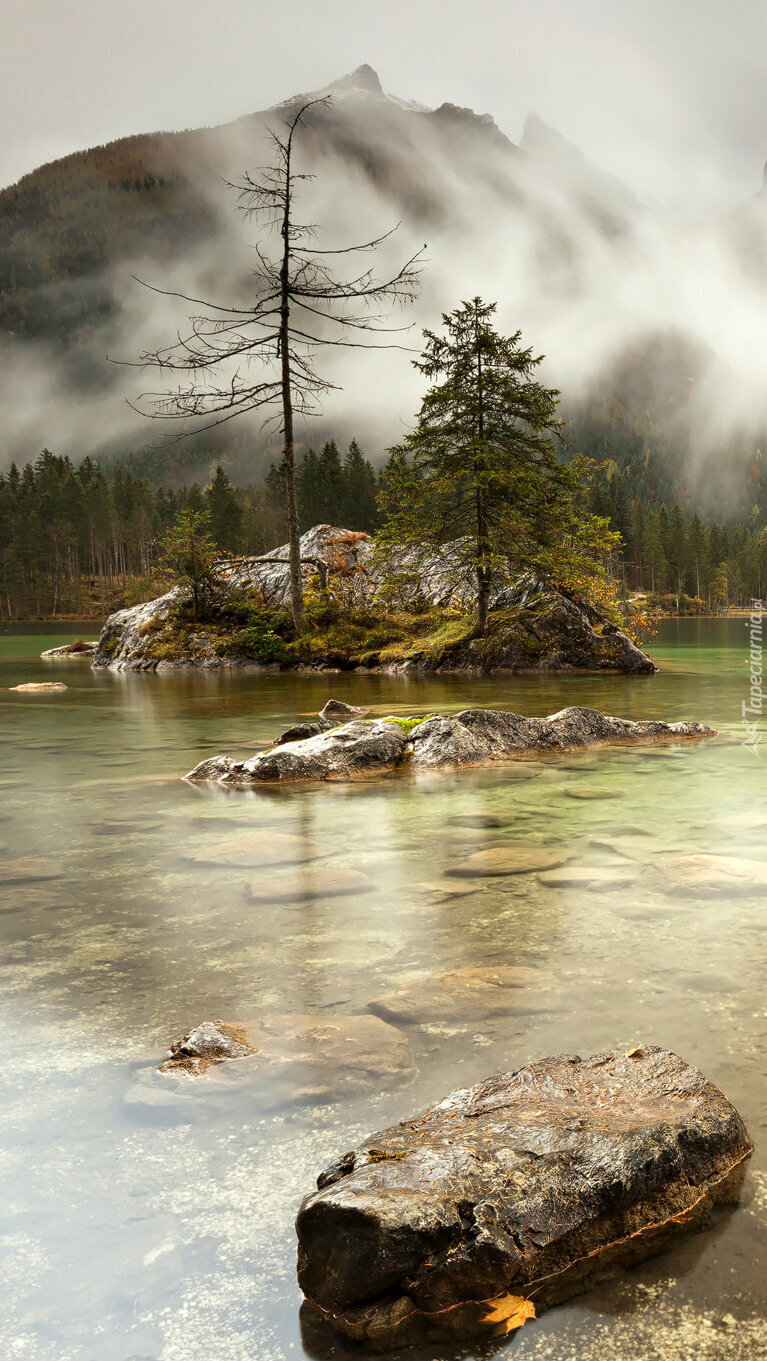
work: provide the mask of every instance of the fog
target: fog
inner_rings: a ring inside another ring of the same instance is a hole
[[[767,21],[756,6],[732,5],[724,33],[718,6],[677,4],[672,15],[650,3],[637,16],[628,5],[585,3],[577,5],[478,4],[460,56],[459,10],[448,7],[438,35],[414,57],[410,41],[395,54],[379,20],[353,21],[351,6],[328,4],[315,52],[305,50],[318,21],[305,5],[288,4],[270,24],[276,57],[248,87],[197,90],[195,120],[178,71],[158,106],[153,82],[125,104],[120,80],[101,121],[65,122],[63,130],[99,143],[116,131],[137,131],[157,116],[167,123],[173,98],[181,118],[202,123],[322,85],[365,29],[371,44],[392,58],[381,74],[386,87],[431,106],[445,100],[493,113],[500,131],[462,118],[410,112],[371,90],[338,92],[326,126],[302,140],[304,163],[317,177],[302,188],[298,215],[318,225],[318,245],[347,244],[401,224],[377,263],[381,274],[427,242],[421,295],[412,311],[391,319],[413,327],[399,342],[418,350],[421,326],[438,326],[440,314],[476,293],[498,301],[498,324],[546,355],[545,378],[560,387],[570,409],[590,397],[626,350],[673,334],[690,369],[664,416],[691,479],[734,435],[756,441],[767,426],[767,384],[764,379],[767,321],[767,200],[761,193],[762,160],[767,147],[767,85],[760,64]],[[93,369],[87,393],[73,383],[72,361],[51,345],[25,343],[3,347],[1,454],[31,458],[42,445],[76,456],[156,443],[161,433],[137,419],[126,402],[157,383],[129,368],[104,367],[104,353],[127,361],[173,337],[190,309],[138,286],[131,274],[166,288],[238,303],[247,292],[257,228],[240,220],[221,179],[260,164],[268,155],[265,128],[279,125],[279,110],[258,119],[242,119],[216,133],[215,152],[195,173],[217,227],[211,238],[161,270],[150,256],[118,261],[103,280],[120,303],[119,317],[78,346],[77,362]],[[402,350],[322,352],[321,371],[340,389],[327,397],[321,419],[297,431],[303,441],[357,436],[374,458],[402,435],[417,408],[423,382]],[[190,46],[180,65],[190,71],[198,59],[199,8],[184,6]],[[24,157],[23,100],[12,121],[11,156]],[[245,435],[257,467],[263,438],[254,422]],[[296,52],[286,55],[287,25],[303,20]],[[425,6],[408,6],[413,34],[424,32]],[[471,65],[483,22],[495,37]],[[131,5],[126,53],[144,8]],[[214,34],[209,63],[218,71],[223,49]],[[538,119],[524,120],[533,108],[560,126],[556,134]],[[52,121],[59,95],[54,81],[48,115]],[[386,13],[404,18],[405,8],[393,3]]]

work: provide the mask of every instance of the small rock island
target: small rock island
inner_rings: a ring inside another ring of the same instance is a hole
[[[92,664],[97,669],[148,671],[178,669],[336,669],[371,672],[612,672],[649,675],[658,670],[650,657],[618,626],[587,601],[521,571],[500,576],[492,591],[486,634],[476,637],[471,615],[476,589],[470,573],[461,568],[456,545],[403,554],[394,567],[382,568],[369,534],[319,524],[300,537],[300,549],[306,580],[320,580],[329,608],[320,610],[318,623],[301,637],[294,636],[289,617],[290,588],[287,544],[259,557],[224,560],[215,567],[216,595],[203,619],[193,608],[189,588],[180,584],[159,598],[115,612],[105,623]],[[396,580],[396,601],[382,604],[382,592]]]
[[[698,722],[633,721],[608,716],[587,707],[571,706],[543,719],[496,711],[472,708],[450,716],[432,715],[422,718],[363,718],[364,711],[331,699],[323,709],[317,722],[289,729],[271,748],[243,761],[224,755],[205,759],[186,775],[187,781],[239,785],[308,780],[349,779],[407,769],[451,769],[528,756],[610,745],[713,738],[716,731]]]

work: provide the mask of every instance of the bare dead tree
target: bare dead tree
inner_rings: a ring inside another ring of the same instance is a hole
[[[255,245],[258,267],[253,271],[254,295],[248,307],[232,307],[157,287],[151,291],[190,302],[204,310],[189,317],[190,330],[168,346],[141,354],[137,365],[167,374],[184,373],[189,380],[172,390],[144,393],[137,409],[157,420],[203,421],[178,437],[214,428],[247,411],[264,411],[263,428],[277,422],[283,437],[283,465],[286,493],[292,614],[297,631],[303,624],[303,599],[298,508],[296,495],[294,422],[296,415],[307,417],[319,412],[323,395],[336,386],[318,372],[314,358],[321,347],[368,348],[405,348],[397,343],[376,338],[404,329],[382,324],[381,305],[413,302],[424,255],[420,249],[389,276],[377,279],[372,265],[360,269],[360,257],[375,252],[398,228],[361,244],[330,249],[316,247],[317,226],[295,221],[294,202],[297,186],[315,176],[295,170],[295,138],[309,111],[328,107],[330,99],[326,97],[306,102],[286,120],[284,133],[268,130],[275,155],[271,165],[233,184],[241,213],[257,221],[266,235],[279,234],[281,248],[271,256],[261,242]],[[333,266],[343,256],[351,261],[350,277],[338,278]]]

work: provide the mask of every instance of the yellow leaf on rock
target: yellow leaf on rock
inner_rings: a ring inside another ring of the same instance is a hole
[[[496,1325],[495,1334],[500,1336],[511,1332],[525,1324],[529,1318],[536,1318],[536,1311],[533,1303],[522,1296],[507,1294],[490,1302],[490,1312],[482,1319],[483,1323]]]

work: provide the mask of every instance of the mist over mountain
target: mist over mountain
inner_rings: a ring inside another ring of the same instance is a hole
[[[422,293],[414,311],[393,321],[414,326],[401,343],[419,349],[420,329],[475,292],[499,301],[498,322],[546,355],[546,379],[560,387],[576,446],[630,468],[652,496],[683,495],[739,513],[762,491],[752,472],[767,424],[767,387],[763,375],[767,282],[767,195],[764,189],[718,218],[680,220],[588,161],[567,139],[531,114],[516,144],[488,116],[447,103],[431,108],[386,94],[373,68],[364,66],[330,85],[331,106],[312,110],[299,143],[301,167],[316,176],[301,187],[300,217],[318,225],[318,244],[333,246],[366,239],[400,223],[379,264],[380,271],[428,243]],[[126,362],[173,337],[189,313],[189,305],[148,291],[133,276],[164,289],[235,303],[249,294],[255,228],[238,216],[228,182],[269,162],[268,128],[295,109],[303,94],[220,127],[126,138],[43,166],[0,194],[0,461],[33,457],[43,445],[77,456],[142,449],[161,435],[126,404],[156,379],[107,361],[107,354]],[[325,370],[339,390],[329,396],[322,419],[301,438],[360,438],[373,457],[399,437],[418,404],[422,382],[400,349],[368,354],[335,352]],[[254,423],[228,427],[224,450],[236,475],[256,476],[275,453]]]

